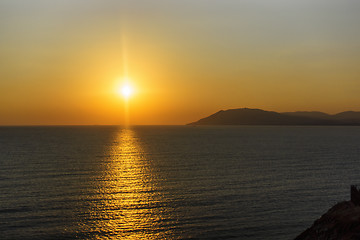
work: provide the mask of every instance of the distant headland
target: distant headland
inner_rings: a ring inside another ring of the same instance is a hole
[[[332,115],[321,112],[300,111],[294,112],[286,112],[280,113],[272,111],[267,111],[259,109],[240,108],[236,109],[222,110],[199,120],[186,125],[310,125],[332,125],[336,126],[349,125],[360,126],[360,112],[348,111]]]

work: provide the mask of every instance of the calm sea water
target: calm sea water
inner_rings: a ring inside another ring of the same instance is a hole
[[[349,199],[349,186],[360,182],[360,127],[286,127],[258,126],[220,127],[162,126],[141,126],[128,128],[95,126],[91,127],[0,127],[0,239],[7,239],[269,239],[293,239],[336,202]]]

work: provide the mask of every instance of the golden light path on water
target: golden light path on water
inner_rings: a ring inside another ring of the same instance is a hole
[[[162,216],[161,195],[156,189],[156,181],[152,172],[151,166],[143,151],[134,130],[128,128],[124,128],[119,130],[118,134],[114,140],[111,148],[109,157],[105,164],[104,175],[98,189],[101,199],[93,210],[93,214],[96,220],[95,227],[95,231],[99,237],[96,239],[162,239],[168,237],[169,231],[162,231],[159,225],[163,216]]]

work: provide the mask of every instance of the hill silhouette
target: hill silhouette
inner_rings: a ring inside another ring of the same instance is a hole
[[[348,111],[344,112],[342,112],[334,115],[332,116],[334,119],[343,120],[349,122],[356,122],[360,123],[360,112]]]
[[[293,116],[304,117],[314,118],[321,119],[331,119],[331,115],[322,112],[314,111],[298,111],[294,112],[285,112],[281,114],[284,114]]]
[[[190,125],[360,125],[360,112],[344,112],[333,115],[320,112],[292,112],[280,113],[272,111],[267,111],[259,109],[239,108],[241,109],[236,109],[222,110],[200,120],[187,124]]]

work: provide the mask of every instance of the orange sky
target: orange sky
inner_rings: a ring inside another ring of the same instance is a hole
[[[360,67],[360,31],[357,25],[360,21],[360,2],[353,0],[321,0],[317,1],[303,0],[242,0],[218,1],[214,0],[182,1],[121,1],[109,0],[47,1],[3,0],[0,5],[0,125],[124,124],[124,99],[116,94],[116,89],[126,75],[136,90],[129,102],[131,124],[184,124],[209,115],[221,109],[246,107],[277,111],[289,111],[306,110],[333,113],[348,110],[360,110]]]

